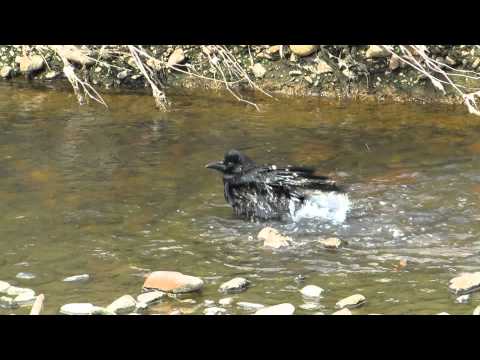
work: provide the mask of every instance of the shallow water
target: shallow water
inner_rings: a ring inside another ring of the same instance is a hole
[[[244,106],[229,96],[199,92],[184,92],[170,95],[176,109],[166,114],[155,111],[150,96],[139,94],[105,95],[110,111],[96,105],[79,107],[70,92],[6,85],[0,83],[0,253],[0,280],[31,288],[46,296],[44,313],[57,314],[61,305],[70,302],[91,302],[104,307],[123,294],[139,295],[146,270],[174,270],[204,278],[206,284],[203,292],[168,300],[149,309],[152,314],[181,308],[184,312],[202,313],[204,299],[220,300],[219,284],[238,275],[250,279],[253,287],[233,297],[237,300],[271,305],[290,301],[297,308],[296,313],[333,312],[335,301],[358,292],[367,297],[367,304],[352,311],[356,314],[429,314],[444,311],[454,314],[469,314],[480,302],[480,294],[473,294],[469,304],[456,304],[447,287],[449,280],[462,271],[479,271],[480,223],[479,199],[480,121],[459,107],[424,105],[372,105],[330,102],[316,98],[282,99],[278,101],[259,99],[262,112]],[[203,167],[207,162],[220,159],[228,148],[238,148],[260,163],[313,165],[348,187],[352,206],[344,223],[311,219],[282,223],[253,223],[235,218],[224,200],[220,175]],[[294,238],[295,246],[283,251],[264,250],[255,236],[264,225],[271,225]],[[305,310],[299,289],[311,283],[326,289],[315,310]],[[317,241],[320,237],[336,236],[346,242],[339,251],[326,251]],[[88,273],[91,281],[79,284],[62,282],[63,277]],[[27,313],[29,308],[10,310],[0,309],[0,313]],[[401,259],[409,261],[405,269],[394,270]],[[233,314],[249,313],[235,306],[227,309]],[[307,278],[302,284],[294,281],[299,273]],[[197,304],[181,303],[181,299],[194,299]],[[35,275],[15,277],[19,272]]]

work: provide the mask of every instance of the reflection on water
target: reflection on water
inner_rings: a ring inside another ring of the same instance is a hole
[[[150,96],[135,94],[106,96],[110,111],[98,106],[80,107],[67,92],[4,86],[0,88],[0,230],[0,279],[47,294],[45,313],[56,313],[63,303],[88,301],[104,306],[123,294],[138,295],[145,273],[151,270],[175,270],[205,278],[206,286],[202,294],[190,295],[198,305],[173,301],[159,306],[201,313],[204,299],[219,300],[218,285],[238,275],[251,279],[253,288],[234,296],[236,300],[269,304],[292,302],[300,313],[331,312],[338,299],[360,291],[369,301],[355,313],[472,313],[472,305],[456,305],[447,290],[447,281],[461,271],[478,271],[480,243],[479,177],[479,119],[465,115],[463,110],[442,106],[337,104],[314,98],[285,99],[263,103],[260,113],[221,95],[187,92],[173,95],[174,111],[164,114],[154,110]],[[229,147],[243,150],[258,162],[312,165],[348,186],[351,206],[344,223],[308,219],[295,222],[257,224],[234,218],[224,199],[220,176],[204,169],[205,163],[220,158]],[[294,238],[294,246],[284,251],[263,250],[255,235],[264,225],[272,225]],[[326,289],[320,304],[305,303],[298,290],[306,284],[315,284]],[[346,244],[339,252],[326,251],[318,241],[319,237],[339,236]],[[64,277],[88,272],[92,280],[81,284],[62,283]],[[394,271],[400,259],[409,261],[405,269]],[[294,281],[299,273],[306,277],[304,284]],[[473,294],[473,304],[478,303],[478,295]],[[234,307],[233,313],[248,312]],[[33,276],[15,276],[23,272]]]

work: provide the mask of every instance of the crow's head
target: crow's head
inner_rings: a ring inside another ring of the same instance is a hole
[[[226,153],[223,161],[213,162],[206,165],[206,168],[214,169],[228,175],[239,174],[249,165],[253,165],[254,163],[250,158],[238,151],[232,149]]]

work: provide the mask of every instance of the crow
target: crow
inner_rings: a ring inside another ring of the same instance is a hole
[[[206,168],[217,170],[223,174],[224,190],[225,199],[232,207],[236,215],[252,220],[267,220],[274,219],[281,220],[297,211],[312,196],[319,192],[336,192],[343,193],[343,189],[336,185],[335,181],[326,176],[315,175],[315,168],[295,166],[258,165],[246,155],[233,149],[226,152],[224,160],[207,164]]]

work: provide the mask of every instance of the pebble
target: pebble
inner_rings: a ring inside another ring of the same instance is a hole
[[[147,305],[152,304],[158,301],[165,296],[165,293],[160,291],[154,290],[155,291],[151,291],[143,293],[137,296],[137,302],[142,303],[146,303]]]
[[[232,297],[226,297],[228,298],[223,298],[219,300],[219,304],[223,306],[228,306],[232,304],[234,300]]]
[[[473,315],[480,315],[480,305],[476,307],[473,312]]]
[[[169,57],[168,62],[167,60],[167,65],[170,66],[181,64],[185,60],[185,56],[183,50],[180,48],[178,48],[173,51],[173,52]]]
[[[96,308],[93,304],[89,303],[69,303],[71,304],[66,304],[61,307],[60,309],[60,313],[67,315],[91,315]]]
[[[292,76],[298,76],[302,75],[302,71],[298,70],[291,70],[293,71],[289,71],[289,75]]]
[[[144,283],[143,286],[144,289],[155,289],[166,292],[177,293],[185,293],[189,292],[198,291],[202,289],[204,284],[203,280],[197,277],[186,275],[179,272],[167,271],[156,271],[149,274]]]
[[[8,289],[11,285],[7,282],[3,281],[0,281],[0,293],[6,293]]]
[[[124,295],[113,302],[106,308],[107,310],[117,314],[126,314],[132,312],[136,307],[136,302],[134,298],[130,295]]]
[[[23,293],[27,293],[33,295],[35,294],[35,291],[31,289],[27,288],[23,288],[12,286],[10,286],[7,290],[6,294],[10,296],[17,296]]]
[[[336,308],[341,308],[339,309],[346,308],[353,308],[358,307],[362,305],[366,302],[366,299],[363,295],[359,294],[355,294],[355,295],[350,296],[341,300],[336,303]]]
[[[370,45],[366,52],[366,58],[382,58],[390,56],[390,54],[387,50],[380,46],[376,45]]]
[[[288,247],[292,238],[281,235],[276,229],[269,227],[265,227],[257,234],[257,239],[263,241],[263,247],[278,249],[284,247]]]
[[[460,296],[455,299],[455,302],[459,304],[464,304],[468,303],[470,299],[470,295],[468,294]]]
[[[334,315],[352,315],[352,313],[348,308],[344,308],[340,310],[333,313],[331,314]]]
[[[206,315],[222,315],[226,314],[226,309],[218,307],[210,307],[206,309],[205,309],[203,313]]]
[[[79,275],[76,275],[68,277],[64,279],[63,278],[63,282],[81,282],[89,280],[90,276],[87,274],[83,274]]]
[[[9,66],[5,66],[1,68],[0,73],[0,77],[5,78],[9,78],[11,76],[13,69],[13,68]]]
[[[265,75],[267,71],[263,65],[259,63],[255,63],[251,68],[253,73],[256,78],[263,78]]]
[[[296,56],[303,57],[308,56],[312,54],[318,50],[318,45],[290,45],[289,47],[293,54],[298,55]]]
[[[247,310],[257,310],[261,309],[265,307],[265,305],[256,303],[244,302],[237,302],[237,306],[238,306]]]
[[[450,291],[457,295],[462,295],[468,293],[473,292],[480,289],[480,271],[475,273],[465,273],[450,280],[449,287]]]
[[[241,277],[237,277],[222,284],[219,289],[220,292],[240,292],[246,290],[250,283],[247,279]]]
[[[36,298],[35,294],[30,292],[25,292],[20,294],[14,298],[15,303],[16,303],[21,306],[27,305],[31,305],[35,302]]]
[[[308,285],[304,287],[299,291],[301,292],[303,296],[313,298],[319,298],[324,290],[324,289],[315,285]]]
[[[0,308],[4,308],[11,309],[18,307],[18,304],[12,298],[5,296],[1,296],[0,299]]]
[[[340,239],[333,237],[323,240],[319,240],[319,243],[323,245],[325,248],[330,249],[337,249],[341,246],[341,242],[342,243]]]
[[[291,315],[295,312],[295,308],[292,304],[288,303],[282,303],[284,304],[280,304],[272,306],[265,307],[256,311],[254,315]]]
[[[128,75],[128,70],[124,70],[122,71],[117,74],[117,78],[121,80],[125,79]]]

